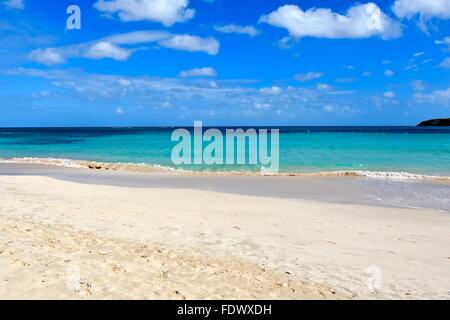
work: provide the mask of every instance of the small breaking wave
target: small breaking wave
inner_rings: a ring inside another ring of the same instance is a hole
[[[354,171],[339,171],[331,173],[341,176],[351,176],[362,177],[383,179],[402,180],[437,180],[450,181],[450,177],[446,176],[438,176],[419,174],[406,172],[386,171],[362,171],[356,170]],[[325,174],[324,172],[319,174]]]
[[[154,165],[143,163],[112,163],[95,161],[85,160],[79,160],[56,158],[39,158],[25,157],[23,158],[0,158],[0,163],[30,164],[53,166],[59,167],[83,169],[104,170],[120,171],[143,172],[175,172],[180,170],[168,166]]]
[[[307,172],[290,172],[268,173],[261,173],[257,171],[213,171],[205,170],[199,171],[176,168],[156,164],[140,163],[114,163],[84,160],[79,160],[56,158],[41,158],[26,157],[22,158],[0,158],[0,163],[31,164],[83,169],[120,171],[129,172],[184,174],[207,175],[226,175],[231,176],[235,175],[258,176],[280,176],[303,177],[361,177],[379,179],[402,180],[410,180],[433,181],[450,182],[450,176],[438,176],[419,174],[406,172],[386,171],[343,170],[339,171]]]

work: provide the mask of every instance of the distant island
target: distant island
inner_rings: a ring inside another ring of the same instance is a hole
[[[437,126],[450,126],[450,118],[445,118],[447,119],[433,119],[424,121],[417,125],[420,127]]]

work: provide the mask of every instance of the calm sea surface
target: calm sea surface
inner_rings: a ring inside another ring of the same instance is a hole
[[[435,175],[450,176],[450,127],[438,128],[391,127],[280,127],[280,172],[312,172],[358,170],[367,171],[391,171]],[[106,162],[141,163],[174,167],[171,161],[171,150],[176,143],[170,139],[173,128],[51,128],[33,129],[0,129],[0,158],[21,158],[25,157],[48,158],[59,158],[79,160],[92,160]],[[214,166],[176,167],[185,169],[204,170],[258,170],[257,166]]]

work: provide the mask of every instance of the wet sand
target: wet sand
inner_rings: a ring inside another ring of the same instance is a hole
[[[412,208],[426,208],[439,210],[450,213],[450,184],[446,182],[357,177],[348,176],[342,177],[273,176],[243,175],[203,175],[175,172],[131,172],[59,167],[52,165],[0,163],[0,175],[17,175],[46,176],[67,181],[99,185],[119,186],[137,188],[160,188],[193,189],[265,197],[310,200],[346,204],[365,204],[374,206]]]

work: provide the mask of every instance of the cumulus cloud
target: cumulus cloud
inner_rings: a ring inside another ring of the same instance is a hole
[[[446,0],[396,0],[393,6],[393,10],[396,15],[401,18],[411,18],[419,14],[422,18],[427,19],[434,17],[445,19],[450,19],[450,1]]]
[[[189,0],[97,0],[94,5],[94,8],[106,14],[113,15],[117,14],[120,20],[125,21],[149,21],[162,23],[165,26],[171,26],[178,22],[184,22],[189,20],[195,15],[195,10],[187,8],[189,4]]]
[[[177,50],[192,51],[203,51],[209,54],[217,54],[219,49],[219,42],[213,38],[204,38],[188,35],[174,35],[168,32],[154,31],[137,31],[133,32],[113,35],[94,41],[61,47],[40,49],[33,50],[29,55],[30,59],[39,63],[50,65],[53,64],[62,64],[71,58],[76,58],[101,59],[108,58],[120,61],[126,61],[136,50],[142,50],[142,48],[130,47],[134,45],[157,42],[161,46]]]
[[[24,0],[5,0],[4,3],[5,7],[9,9],[24,10],[25,8]]]
[[[180,72],[179,76],[183,78],[194,77],[213,77],[217,76],[217,74],[216,70],[210,67],[206,67],[202,68],[198,68],[187,70]]]
[[[161,46],[173,49],[194,52],[205,52],[211,55],[217,55],[219,51],[220,45],[216,39],[211,37],[207,38],[202,38],[197,36],[189,35],[176,35],[166,40],[164,40],[159,43]]]
[[[226,33],[232,33],[245,34],[250,36],[253,37],[259,34],[258,30],[255,27],[251,26],[242,26],[234,24],[226,24],[228,25],[216,26],[215,25],[215,30],[219,32]]]
[[[115,60],[122,61],[126,60],[131,56],[132,51],[121,48],[114,44],[107,42],[99,42],[94,44],[90,47],[86,53],[87,58],[97,59],[110,58]]]
[[[324,74],[320,72],[318,72],[312,71],[314,72],[303,73],[295,75],[294,78],[299,81],[304,82],[313,80],[318,79],[324,76]]]
[[[31,60],[38,62],[38,63],[50,65],[53,64],[61,64],[66,62],[66,58],[63,53],[59,50],[55,48],[48,48],[46,49],[37,49],[32,51],[29,56]]]
[[[280,7],[271,13],[260,18],[260,22],[267,23],[274,26],[287,29],[291,36],[295,38],[312,37],[336,39],[343,38],[366,38],[374,36],[378,36],[384,39],[399,37],[402,32],[400,24],[396,22],[383,13],[379,7],[373,3],[357,4],[350,8],[344,15],[334,12],[330,9],[326,8],[312,8],[304,11],[299,7],[295,5],[285,5]]]

